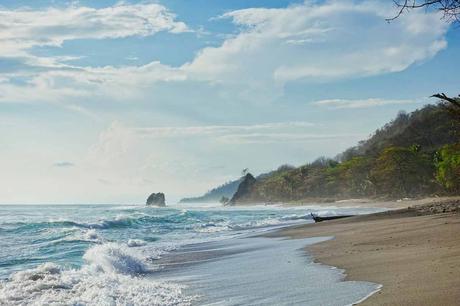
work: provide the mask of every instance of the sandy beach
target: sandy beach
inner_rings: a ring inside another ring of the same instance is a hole
[[[460,202],[458,198],[442,199],[428,199],[417,201],[393,202],[390,207],[387,203],[382,206],[396,208],[393,211],[301,226],[284,230],[272,235],[296,238],[327,236],[334,236],[334,239],[308,247],[308,251],[313,255],[318,262],[345,269],[348,280],[370,281],[384,285],[381,290],[364,301],[361,305],[458,305],[460,300]]]

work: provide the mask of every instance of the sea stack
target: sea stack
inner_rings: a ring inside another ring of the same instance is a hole
[[[165,201],[165,197],[164,193],[160,193],[162,192],[158,193],[153,193],[147,198],[146,205],[151,206],[165,207],[166,206]]]
[[[242,203],[251,202],[252,195],[254,188],[254,186],[257,182],[253,175],[249,173],[247,173],[239,185],[237,190],[235,194],[233,196],[230,201],[225,204],[230,206],[238,203]]]

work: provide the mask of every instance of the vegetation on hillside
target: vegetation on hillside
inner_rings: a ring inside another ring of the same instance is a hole
[[[313,198],[330,198],[373,197],[398,198],[440,194],[458,193],[460,189],[460,119],[444,104],[426,106],[409,114],[402,112],[392,121],[376,131],[370,138],[347,150],[333,159],[322,157],[311,163],[299,167],[283,166],[269,174],[260,176],[247,197],[267,202],[292,201]]]

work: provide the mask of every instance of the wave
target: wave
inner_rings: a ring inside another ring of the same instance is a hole
[[[306,220],[311,220],[313,219],[311,213],[307,213],[309,214],[299,214],[301,215],[295,214],[289,215],[281,217],[280,219],[286,221]]]
[[[95,229],[90,229],[86,231],[83,236],[86,240],[91,241],[99,241],[101,239]]]
[[[19,222],[4,224],[8,226],[8,228],[2,231],[19,232],[30,230],[36,230],[42,228],[70,228],[101,229],[123,228],[132,227],[145,226],[143,225],[155,224],[167,226],[169,224],[180,224],[186,222],[187,220],[196,221],[200,219],[198,213],[184,210],[161,216],[144,214],[146,213],[131,215],[119,215],[114,218],[100,220],[93,222],[86,222],[62,219],[37,222]]]
[[[274,218],[269,218],[267,219],[258,220],[250,221],[245,223],[239,224],[230,225],[229,227],[233,230],[241,230],[254,229],[266,227],[279,225],[283,223],[281,220]]]
[[[130,247],[135,247],[144,246],[148,243],[146,241],[139,239],[129,239],[127,243],[127,246]]]
[[[194,227],[194,231],[201,233],[215,233],[225,231],[235,231],[246,230],[277,226],[291,224],[297,222],[308,220],[312,220],[312,217],[309,212],[308,214],[294,214],[283,216],[274,217],[272,216],[267,216],[266,218],[247,221],[245,222],[235,222],[231,223],[227,220],[221,219],[222,220],[213,221],[202,223]]]
[[[82,258],[99,271],[102,271],[106,273],[139,274],[146,273],[151,271],[141,255],[126,247],[116,243],[108,243],[106,244],[94,246],[87,250]]]
[[[177,284],[158,281],[144,275],[151,270],[147,262],[143,259],[142,255],[122,245],[114,243],[98,245],[88,249],[84,256],[86,263],[81,269],[67,269],[52,263],[43,264],[35,268],[17,272],[11,276],[9,280],[0,282],[0,305],[50,305],[57,304],[61,305],[63,301],[70,305],[189,305],[194,297],[188,297],[183,294],[184,286]]]
[[[229,222],[224,220],[220,220],[216,222],[208,222],[202,223],[196,226],[195,225],[194,231],[200,233],[215,233],[224,231],[228,231],[230,229]]]
[[[178,229],[193,230],[196,232],[205,232],[209,233],[218,232],[229,230],[238,230],[275,225],[279,225],[285,222],[311,219],[310,214],[300,215],[296,214],[276,217],[268,216],[262,219],[247,221],[240,220],[240,223],[236,219],[230,223],[228,217],[223,217],[217,218],[204,212],[184,210],[175,211],[165,215],[150,215],[145,213],[127,214],[118,215],[118,216],[91,222],[71,220],[51,220],[46,222],[26,223],[19,223],[9,224],[9,231],[17,233],[28,231],[35,231],[38,229],[61,228],[74,228],[87,229],[88,231],[83,240],[94,242],[99,239],[92,230],[122,229],[125,228],[141,228],[154,225],[157,232],[167,232]]]

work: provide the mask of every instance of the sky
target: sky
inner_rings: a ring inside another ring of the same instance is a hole
[[[427,97],[436,92],[458,95],[460,31],[435,12],[413,11],[390,23],[384,20],[397,12],[391,1],[197,0],[117,1],[0,0],[0,200],[1,204],[143,203],[151,192],[164,192],[171,203],[185,196],[200,195],[211,188],[238,177],[245,167],[256,175],[274,169],[283,164],[302,165],[322,156],[333,156],[365,139],[402,110],[412,111],[434,101]]]

